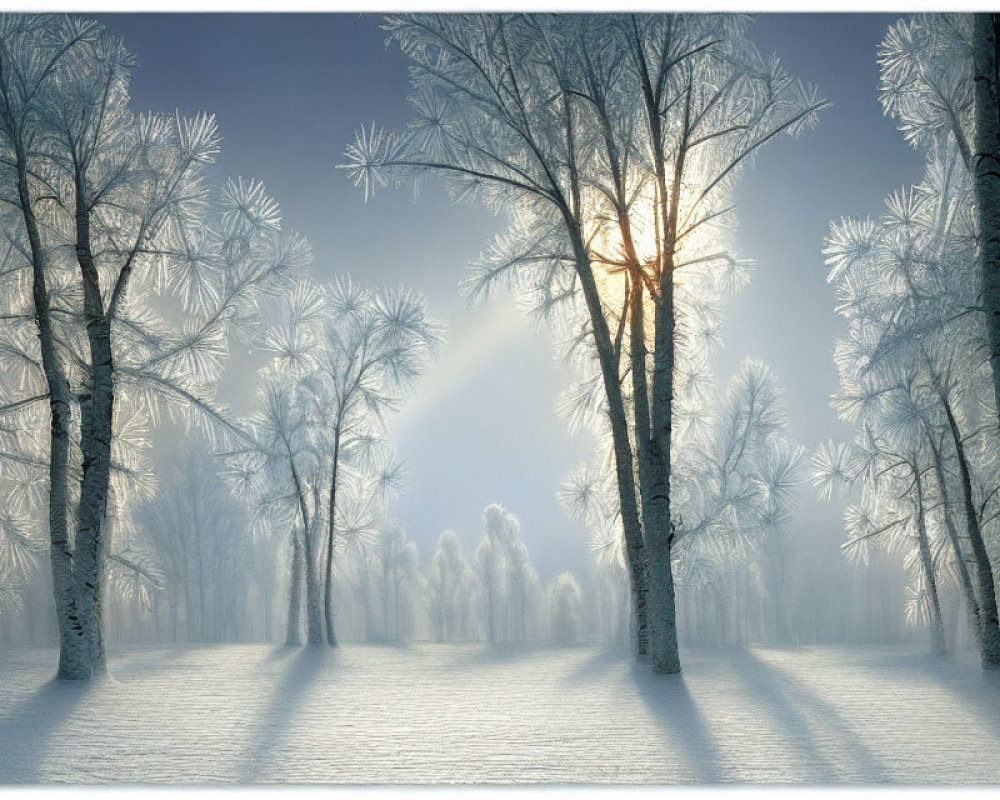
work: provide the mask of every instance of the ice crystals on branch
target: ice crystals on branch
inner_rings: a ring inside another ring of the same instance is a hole
[[[373,121],[368,129],[359,128],[355,135],[355,142],[347,146],[345,153],[348,163],[336,166],[346,170],[354,185],[362,188],[366,202],[373,198],[376,188],[387,186],[389,182],[386,165],[398,150],[397,137],[380,128],[376,130],[376,125]]]

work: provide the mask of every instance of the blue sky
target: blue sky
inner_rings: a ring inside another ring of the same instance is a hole
[[[387,48],[376,16],[353,14],[101,14],[102,22],[123,36],[140,63],[132,82],[136,109],[215,113],[224,138],[217,174],[261,178],[281,204],[285,226],[308,235],[314,250],[314,274],[321,280],[346,271],[363,282],[401,282],[425,292],[437,317],[448,323],[448,345],[392,428],[398,451],[411,470],[409,493],[394,504],[394,514],[428,560],[441,529],[458,530],[469,553],[481,533],[480,513],[487,503],[500,502],[518,515],[534,562],[544,576],[568,569],[583,573],[589,561],[582,526],[566,519],[553,499],[558,483],[577,462],[589,459],[593,443],[588,435],[569,436],[553,412],[555,399],[572,375],[553,359],[549,334],[521,318],[504,297],[481,309],[468,309],[458,289],[465,265],[483,249],[502,223],[476,207],[453,207],[432,179],[421,186],[417,198],[411,189],[384,190],[367,206],[343,173],[334,169],[357,126],[374,121],[395,128],[408,119],[406,63],[394,47]],[[770,363],[785,386],[792,433],[807,448],[828,437],[847,434],[827,406],[837,381],[831,358],[840,325],[826,280],[820,247],[832,219],[879,213],[885,195],[920,178],[920,161],[878,107],[875,49],[896,14],[763,14],[757,20],[756,39],[761,50],[776,52],[796,76],[817,83],[832,103],[815,130],[771,144],[744,179],[739,194],[738,255],[758,261],[754,282],[729,306],[726,349],[717,360],[720,383],[746,355]],[[803,543],[839,540],[839,508],[816,505],[806,490],[794,532]],[[248,390],[253,381],[235,376],[235,392]]]

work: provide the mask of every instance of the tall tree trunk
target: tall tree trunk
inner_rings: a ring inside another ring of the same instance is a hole
[[[32,272],[32,294],[39,337],[42,365],[47,384],[50,419],[48,520],[49,526],[49,556],[60,646],[60,657],[57,675],[63,680],[83,677],[86,670],[82,650],[77,646],[82,639],[73,632],[80,624],[75,602],[73,554],[69,539],[68,502],[68,461],[70,438],[71,404],[70,386],[57,356],[45,271],[45,256],[28,184],[26,155],[20,146],[16,150],[19,202],[28,237]]]
[[[649,588],[642,526],[639,513],[632,449],[629,439],[628,426],[618,373],[618,363],[585,245],[572,220],[567,218],[567,227],[571,234],[578,274],[591,321],[606,396],[614,450],[615,469],[626,550],[626,564],[630,586],[635,628],[634,637],[634,648],[637,655],[644,656],[648,653],[650,630],[648,603]]]
[[[633,394],[633,410],[636,470],[638,474],[639,516],[645,526],[647,509],[651,501],[649,491],[653,484],[653,464],[650,452],[652,434],[647,371],[647,351],[645,334],[644,287],[641,275],[637,273],[643,267],[636,262],[629,301],[630,331],[630,341],[629,345]],[[643,534],[642,569],[644,597],[648,598],[650,575],[650,564],[646,540]],[[622,226],[626,240],[626,247],[632,258],[636,257],[627,223]],[[649,654],[649,638],[652,634],[653,623],[647,623],[648,629],[645,654]]]
[[[105,315],[98,274],[91,246],[90,218],[82,168],[77,168],[75,190],[76,253],[82,279],[84,298],[84,315],[90,355],[90,384],[81,396],[81,447],[83,458],[83,473],[77,519],[74,555],[74,580],[80,623],[79,636],[84,640],[88,659],[79,677],[89,677],[107,671],[102,626],[102,590],[108,493],[110,480],[114,406],[114,365],[110,319]]]
[[[643,489],[644,505],[643,514],[646,552],[649,566],[649,597],[651,616],[653,621],[651,647],[653,672],[671,674],[681,670],[677,640],[675,594],[672,567],[672,550],[673,538],[670,491],[674,346],[673,285],[672,270],[667,269],[660,283],[661,298],[655,323],[655,361],[653,373],[652,434],[648,450],[650,483],[648,491]]]
[[[633,19],[632,56],[639,70],[645,115],[648,127],[656,186],[654,221],[656,230],[659,295],[656,299],[650,432],[646,473],[649,477],[648,486],[641,486],[643,536],[648,567],[649,599],[652,633],[650,647],[653,671],[666,674],[677,673],[681,669],[677,640],[675,594],[672,570],[671,468],[672,413],[675,336],[673,266],[681,183],[684,173],[685,150],[690,112],[690,87],[687,95],[681,145],[674,154],[673,180],[668,188],[661,112],[658,93]]]
[[[946,651],[943,621],[935,572],[926,529],[925,510],[922,487],[919,471],[914,466],[913,471],[917,496],[916,500],[918,544],[921,563],[924,574],[926,580],[931,609],[931,649],[933,655],[943,655]]]
[[[976,567],[980,606],[982,639],[981,663],[984,669],[1000,669],[1000,620],[998,614],[994,575],[982,533],[973,495],[970,470],[961,433],[948,397],[942,391],[941,399],[948,421],[959,466],[967,529]]]
[[[337,483],[341,437],[339,424],[335,429],[334,436],[334,447],[329,495],[328,514],[328,528],[325,573],[324,604],[326,628],[326,638],[328,646],[337,647],[337,642],[334,626],[333,577],[333,568],[334,560]]]
[[[677,638],[675,594],[672,566],[673,525],[671,516],[672,418],[674,386],[675,336],[674,262],[681,181],[684,174],[685,148],[681,146],[675,158],[673,180],[668,188],[662,151],[660,126],[655,103],[648,99],[652,140],[657,143],[654,165],[657,190],[658,229],[663,237],[659,246],[659,295],[657,299],[654,335],[651,423],[651,436],[648,450],[650,487],[642,490],[644,502],[643,516],[646,551],[649,566],[650,600],[653,629],[651,652],[654,672],[668,674],[681,672]],[[689,115],[690,95],[689,91],[684,124],[686,142]]]
[[[291,561],[289,609],[287,625],[286,645],[299,645],[302,641],[301,633],[302,603],[302,580],[304,569],[303,550],[299,532],[296,528],[292,534],[292,556]]]
[[[320,617],[320,606],[317,567],[314,546],[314,536],[315,514],[309,514],[306,498],[306,488],[299,477],[292,454],[289,448],[289,463],[296,492],[303,532],[302,540],[306,593],[307,639],[308,644],[320,644],[322,640],[322,627]]]
[[[953,516],[949,507],[947,484],[944,472],[941,453],[929,431],[928,437],[934,460],[934,471],[942,504],[942,511],[947,534],[959,575],[960,582],[981,654],[983,643],[980,607],[961,545]]]
[[[979,231],[979,251],[981,290],[986,313],[990,356],[997,413],[1000,414],[1000,113],[998,67],[997,38],[998,14],[974,14],[973,63],[975,113],[975,132],[972,164]]]
[[[592,98],[601,127],[608,163],[611,170],[618,221],[624,253],[631,262],[631,293],[628,299],[628,309],[622,311],[630,315],[630,352],[633,389],[635,452],[639,475],[639,502],[644,503],[641,487],[648,482],[648,476],[644,478],[643,470],[648,461],[644,452],[650,436],[650,425],[646,361],[646,350],[643,310],[643,266],[639,261],[632,234],[628,197],[619,148],[616,143],[605,95],[598,91]],[[648,655],[650,629],[647,606],[648,586],[648,562],[645,553],[640,509],[632,521],[623,519],[626,529],[626,546],[635,550],[629,557],[629,575],[633,590],[632,594],[636,629],[635,652],[640,657]],[[585,47],[583,51],[589,84],[595,88],[601,87]],[[629,489],[619,481],[619,495],[630,491],[633,497],[636,493],[636,486]],[[589,262],[586,263],[587,272],[592,275]],[[615,420],[612,419],[613,437],[615,429]],[[627,437],[627,422],[623,426]]]
[[[310,525],[304,532],[304,554],[306,577],[307,638],[309,645],[319,644],[323,643],[323,633],[321,619],[321,607],[318,568],[315,550],[314,526]]]

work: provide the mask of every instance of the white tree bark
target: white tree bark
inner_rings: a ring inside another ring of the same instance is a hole
[[[32,270],[32,292],[39,335],[42,365],[48,387],[50,418],[49,472],[49,495],[48,508],[50,565],[60,644],[59,679],[73,679],[83,676],[82,651],[74,646],[78,641],[72,630],[78,624],[73,579],[73,552],[69,537],[68,504],[68,460],[70,440],[71,397],[69,384],[58,358],[53,330],[45,272],[45,257],[28,185],[27,159],[23,146],[16,148],[19,203],[28,236]]]
[[[286,638],[286,645],[300,645],[302,641],[301,621],[302,617],[302,582],[304,567],[303,550],[299,532],[296,528],[292,534],[292,557],[290,561],[290,589]]]
[[[83,168],[76,169],[76,251],[84,292],[84,315],[90,354],[90,385],[81,397],[81,448],[83,456],[83,473],[74,548],[74,578],[79,626],[76,632],[82,641],[86,654],[81,677],[90,677],[107,671],[103,636],[101,603],[104,555],[106,549],[105,526],[110,478],[114,407],[114,362],[111,338],[111,322],[104,310],[98,274],[91,247],[90,210],[87,206],[86,182]]]
[[[339,424],[334,431],[334,448],[332,457],[328,507],[328,524],[325,571],[324,600],[324,606],[326,629],[326,641],[329,646],[336,647],[337,641],[334,625],[334,585],[333,576],[334,552],[336,541],[336,531],[335,527],[337,500],[337,481],[340,456],[341,430]]]
[[[566,220],[573,244],[577,270],[590,318],[601,370],[613,440],[616,478],[626,546],[626,565],[628,571],[635,627],[634,648],[637,655],[646,656],[651,632],[648,605],[649,587],[643,529],[640,518],[631,445],[629,441],[628,426],[618,373],[618,362],[587,252],[578,227],[570,218]]]
[[[934,461],[934,472],[942,505],[942,514],[945,524],[945,529],[951,546],[963,593],[980,650],[983,646],[983,636],[980,606],[964,554],[954,519],[949,504],[947,485],[941,453],[932,436],[928,431],[928,440],[931,447]]]
[[[946,651],[945,636],[937,583],[926,527],[925,508],[921,478],[917,466],[911,465],[916,493],[917,537],[922,570],[926,581],[930,607],[931,649],[933,655],[943,655]]]
[[[956,419],[947,396],[942,393],[942,400],[956,452],[963,492],[963,505],[965,512],[967,530],[976,566],[980,602],[982,641],[981,659],[984,669],[1000,669],[1000,620],[998,614],[994,575],[982,533],[972,491],[970,469],[965,452],[965,445]]]

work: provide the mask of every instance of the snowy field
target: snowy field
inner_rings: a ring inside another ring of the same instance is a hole
[[[624,654],[591,647],[541,648],[495,653],[481,645],[419,644],[406,647],[347,645],[340,652],[299,650],[263,645],[196,647],[116,648],[110,665],[113,676],[89,688],[52,682],[56,652],[46,649],[8,649],[0,658],[0,782],[253,783],[721,783],[727,782],[1000,783],[1000,675],[983,674],[970,659],[938,661],[907,650],[831,648],[686,651],[684,678],[656,678]]]

